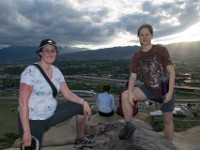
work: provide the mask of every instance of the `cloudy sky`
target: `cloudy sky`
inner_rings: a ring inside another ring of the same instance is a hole
[[[184,41],[195,41],[200,40],[200,0],[1,0],[0,7],[0,47],[10,46],[11,45],[39,45],[40,41],[45,38],[52,38],[60,45],[95,49],[108,47],[134,45],[139,45],[137,34],[137,28],[142,24],[146,23],[151,24],[154,28],[154,32],[153,43],[165,44]]]

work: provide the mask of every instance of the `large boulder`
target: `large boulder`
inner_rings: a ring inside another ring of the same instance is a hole
[[[136,118],[132,120],[136,128],[136,132],[132,135],[130,139],[126,140],[119,140],[118,136],[123,128],[125,123],[123,119],[111,122],[108,121],[104,122],[97,122],[97,120],[101,120],[102,118],[101,116],[95,115],[92,122],[93,124],[90,123],[86,129],[91,132],[88,134],[94,134],[95,138],[100,143],[98,147],[97,146],[98,149],[107,150],[176,150],[176,147],[171,143],[167,140],[159,133],[153,131],[151,126],[145,122]]]
[[[119,140],[118,136],[124,125],[124,119],[120,116],[116,114],[111,117],[102,117],[97,114],[93,115],[90,120],[91,121],[87,122],[85,133],[90,136],[94,138],[99,144],[92,149],[96,150],[130,150],[164,150],[174,150],[177,148],[173,144],[164,139],[161,133],[154,132],[149,124],[145,122],[149,120],[148,115],[144,113],[138,113],[134,119],[132,120],[136,128],[135,132],[130,139],[126,140]],[[44,135],[43,141],[42,146],[43,144],[42,150],[73,150],[73,144],[76,134],[75,117],[58,125],[49,129]],[[20,144],[19,138],[13,145],[12,147],[17,149]],[[11,150],[10,148],[6,150]],[[142,117],[143,120],[140,120]],[[140,119],[136,119],[136,118],[140,118]]]

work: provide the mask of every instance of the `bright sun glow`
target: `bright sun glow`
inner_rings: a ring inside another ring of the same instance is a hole
[[[179,42],[184,42],[199,41],[200,39],[200,23],[199,23],[187,29],[183,32],[179,33],[173,35],[160,38],[154,39],[152,41],[153,44],[167,44]],[[105,44],[100,46],[92,45],[77,45],[76,47],[88,48],[93,49],[106,48],[120,46],[126,46],[139,45],[139,43],[138,39],[136,35],[133,35],[127,32],[120,32],[116,35],[117,39],[116,37],[111,43],[105,43]],[[126,40],[129,39],[131,40]]]
[[[156,39],[152,40],[156,43],[165,44],[180,42],[184,42],[199,41],[200,39],[200,34],[199,36],[200,30],[200,23],[198,23],[194,25],[189,28],[183,32],[173,35],[161,38]]]
[[[152,41],[153,44],[167,44],[179,42],[184,42],[199,41],[200,39],[200,23],[199,23],[187,29],[183,32],[179,33],[173,35],[160,38],[154,39]],[[89,48],[94,50],[96,49],[105,48],[121,46],[128,46],[139,45],[139,43],[138,39],[136,35],[133,35],[127,32],[120,32],[115,36],[118,38],[113,39],[113,41],[109,43],[106,43],[100,46],[94,45],[77,45],[74,47],[85,48]],[[131,40],[126,40],[129,39]]]

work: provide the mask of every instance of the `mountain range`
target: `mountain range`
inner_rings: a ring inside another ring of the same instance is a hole
[[[67,47],[58,47],[59,51],[58,58],[56,59],[63,60],[70,60],[70,61],[74,60],[78,61],[79,60],[111,60],[126,59],[130,59],[132,54],[137,50],[138,50],[139,46],[135,46],[117,47],[101,49],[93,50],[77,48],[73,48],[69,47],[65,46]],[[4,48],[0,49],[0,63],[10,62],[23,61],[33,61],[39,58],[36,54],[36,50],[39,48],[36,46],[11,46]],[[186,42],[174,43],[166,45],[162,45],[166,47],[167,47],[172,57],[181,58],[200,58],[200,41],[196,41],[194,42]]]

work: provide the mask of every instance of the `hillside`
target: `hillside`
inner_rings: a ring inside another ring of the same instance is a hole
[[[23,61],[33,61],[39,58],[36,54],[36,50],[38,49],[38,46],[12,46],[8,47],[0,49],[0,63],[8,62]],[[87,49],[77,48],[73,48],[65,46],[60,46],[58,47],[59,51],[59,55],[60,55],[73,52],[89,50]]]
[[[200,41],[195,41],[197,42],[185,42],[175,43],[167,45],[166,46],[169,50],[172,56],[172,57],[187,58],[192,58],[197,57],[195,58],[200,58]]]
[[[118,47],[102,49],[96,50],[92,50],[88,51],[80,52],[65,54],[59,56],[58,59],[73,60],[112,60],[125,59],[129,59],[133,53],[134,52],[140,47],[138,46],[129,46],[125,47]]]
[[[130,59],[132,54],[140,47],[138,46],[128,46],[126,47],[117,47],[109,48],[94,50],[83,49],[77,48],[63,47],[59,47],[59,52],[58,59],[62,60],[111,60],[126,59]],[[0,50],[0,63],[8,62],[23,61],[27,60],[31,61],[36,59],[38,58],[35,52],[37,48],[36,46],[13,46],[1,49]],[[200,56],[200,41],[196,41],[198,42],[187,42],[175,43],[167,45],[165,45],[168,49],[172,57],[177,58],[199,58]]]

